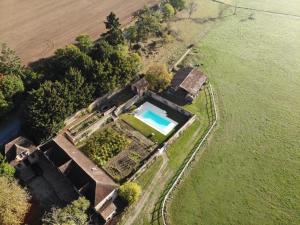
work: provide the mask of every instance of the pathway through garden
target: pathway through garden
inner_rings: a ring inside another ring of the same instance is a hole
[[[144,193],[141,198],[136,205],[135,205],[133,209],[130,209],[130,213],[131,213],[124,224],[125,225],[132,225],[135,221],[146,204],[148,205],[148,203],[151,199],[150,200],[151,194],[155,189],[156,187],[157,189],[158,184],[162,179],[165,180],[164,173],[165,170],[167,166],[168,158],[166,153],[164,151],[161,155],[162,159],[163,157],[163,162],[161,166],[150,184],[146,190],[144,190]]]

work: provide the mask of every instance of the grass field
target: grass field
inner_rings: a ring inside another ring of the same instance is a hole
[[[300,90],[300,18],[243,10],[237,10],[237,16],[229,16],[219,21],[206,37],[199,43],[198,53],[190,57],[190,61],[203,63],[203,68],[208,75],[217,92],[218,98],[218,106],[221,119],[213,138],[202,158],[197,161],[178,189],[174,193],[172,201],[168,208],[170,224],[183,225],[205,224],[210,225],[254,225],[275,225],[280,224],[295,225],[300,224]],[[300,7],[300,2],[290,0],[284,4],[279,1],[253,1],[239,0],[239,4],[247,4],[247,7],[262,8],[266,11],[266,2],[271,4],[270,9],[278,9],[282,12],[289,13],[294,11],[295,7]],[[253,19],[249,19],[249,14],[253,14]]]

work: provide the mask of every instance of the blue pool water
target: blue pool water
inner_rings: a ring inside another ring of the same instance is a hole
[[[148,102],[145,102],[144,104],[139,107],[136,111],[135,116],[137,118],[149,126],[153,128],[164,135],[168,134],[176,127],[178,123],[168,117],[166,111],[165,111],[154,105]]]
[[[144,111],[140,116],[146,120],[150,121],[155,124],[152,125],[156,125],[158,127],[166,127],[170,125],[171,121],[170,121],[167,119],[154,112],[150,111],[152,110],[146,110],[148,111]]]

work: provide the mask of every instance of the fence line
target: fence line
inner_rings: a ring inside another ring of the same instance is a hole
[[[211,95],[214,113],[215,114],[215,118],[210,128],[199,144],[194,151],[189,159],[186,163],[178,176],[175,180],[171,187],[168,191],[163,200],[161,211],[163,221],[163,225],[167,225],[166,218],[165,219],[166,215],[165,213],[166,211],[166,202],[169,197],[169,196],[176,186],[183,175],[185,171],[188,167],[192,161],[195,157],[202,145],[209,135],[215,126],[217,122],[218,119],[216,107],[213,90],[211,86],[211,84],[209,84],[210,95]]]

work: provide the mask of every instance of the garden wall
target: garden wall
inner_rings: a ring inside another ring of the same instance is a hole
[[[66,127],[75,121],[79,118],[84,114],[88,112],[92,112],[93,111],[97,108],[104,102],[106,101],[113,96],[123,90],[124,89],[117,89],[117,90],[111,93],[109,93],[105,95],[100,97],[95,100],[86,108],[82,109],[66,119],[65,119],[64,123]]]
[[[130,99],[126,102],[119,106],[114,112],[115,115],[118,116],[122,113],[129,109],[129,108],[137,102],[140,98],[138,95],[136,95]]]
[[[176,131],[176,133],[175,133],[164,143],[164,147],[166,147],[172,143],[180,136],[182,132],[188,128],[195,120],[196,119],[196,115],[193,115],[181,128]]]
[[[164,98],[159,95],[158,95],[151,91],[147,91],[146,95],[166,105],[182,114],[188,117],[192,117],[193,115],[193,114],[186,110],[182,108],[176,104]]]

